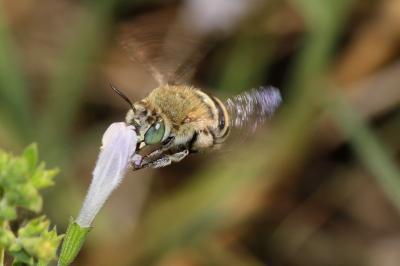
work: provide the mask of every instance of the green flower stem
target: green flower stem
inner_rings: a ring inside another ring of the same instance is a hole
[[[69,225],[62,245],[60,257],[58,263],[59,266],[66,266],[71,264],[74,260],[78,254],[82,247],[86,239],[87,235],[91,229],[91,227],[83,228],[79,226],[76,222],[71,219],[71,221]]]

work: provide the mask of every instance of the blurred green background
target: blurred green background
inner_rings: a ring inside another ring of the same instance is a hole
[[[0,147],[18,153],[29,143],[38,142],[40,153],[50,166],[60,166],[62,173],[56,181],[56,187],[45,192],[45,212],[61,232],[65,231],[69,218],[77,215],[90,180],[103,132],[110,123],[123,120],[128,106],[108,88],[111,81],[135,101],[144,97],[158,84],[146,70],[147,64],[154,63],[166,72],[184,55],[196,62],[191,83],[223,98],[253,87],[271,84],[281,89],[285,102],[276,116],[263,127],[244,141],[235,139],[219,152],[204,155],[198,154],[168,168],[130,173],[102,210],[76,265],[301,265],[363,265],[396,266],[400,260],[400,175],[398,169],[400,145],[400,2],[396,0],[373,1],[349,0],[160,1],[0,0]],[[133,49],[124,49],[120,41],[120,29],[128,29],[131,39]],[[179,38],[179,25],[189,26],[191,35]],[[160,48],[166,43],[172,47],[166,57]],[[205,20],[212,10],[217,15]],[[159,51],[155,57],[151,49]]]

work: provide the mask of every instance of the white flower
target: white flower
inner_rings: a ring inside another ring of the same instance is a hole
[[[132,157],[135,152],[137,137],[133,126],[128,126],[122,122],[111,124],[104,134],[102,141],[102,147],[95,167],[93,173],[93,177],[83,205],[78,217],[76,220],[77,224],[83,228],[90,227],[93,220],[113,190],[117,187],[124,177]]]

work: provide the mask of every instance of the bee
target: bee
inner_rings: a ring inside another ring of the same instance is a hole
[[[217,98],[204,92],[200,89],[184,85],[167,85],[158,86],[147,97],[133,104],[122,92],[112,85],[113,90],[129,103],[131,108],[126,115],[126,123],[135,126],[138,137],[136,150],[140,152],[146,148],[150,148],[150,153],[143,155],[137,155],[132,164],[134,170],[145,168],[160,168],[182,160],[190,154],[219,148],[229,135],[232,127],[242,127],[252,125],[253,130],[267,118],[272,115],[281,103],[281,96],[278,89],[271,87],[263,87],[249,91],[231,98],[224,102]]]
[[[158,82],[159,86],[149,93],[147,97],[134,103],[115,86],[111,85],[112,89],[128,103],[130,108],[126,115],[126,123],[135,127],[137,132],[138,140],[136,149],[137,153],[133,159],[132,168],[136,170],[146,168],[160,168],[182,160],[190,154],[219,148],[229,136],[232,128],[250,128],[254,130],[276,111],[281,102],[281,96],[279,90],[273,87],[263,87],[245,92],[224,101],[201,90],[192,86],[188,86],[182,79],[187,78],[188,70],[198,63],[204,54],[196,53],[197,50],[207,50],[210,46],[201,37],[194,35],[191,28],[187,32],[185,27],[174,27],[173,30],[160,29],[160,26],[167,26],[172,17],[167,11],[164,15],[157,14],[155,19],[151,17],[138,18],[135,25],[127,24],[122,27],[120,43],[133,61],[139,62],[151,75]],[[160,47],[153,41],[170,32],[174,34],[163,37],[167,41]]]

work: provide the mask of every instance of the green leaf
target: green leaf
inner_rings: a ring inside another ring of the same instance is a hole
[[[39,164],[37,144],[33,144],[26,148],[21,156],[15,156],[0,150],[0,224],[8,226],[8,222],[17,219],[17,208],[21,208],[35,212],[40,212],[44,201],[39,193],[40,189],[53,185],[53,178],[58,173],[58,169],[46,169],[44,162]],[[4,250],[13,257],[13,265],[48,265],[49,262],[56,259],[56,252],[62,240],[62,236],[57,235],[56,229],[49,230],[50,221],[43,216],[28,221],[17,230],[17,236],[6,226],[0,227],[0,249]]]
[[[23,153],[23,157],[25,160],[27,164],[29,173],[33,173],[33,172],[37,165],[38,161],[38,151],[37,144],[35,143],[33,143],[26,148]]]
[[[13,257],[14,257],[13,266],[21,265],[35,265],[35,263],[34,258],[30,256],[27,252],[23,250],[18,250],[20,251],[12,251],[10,252]]]
[[[50,221],[43,216],[38,218],[34,219],[29,222],[23,227],[18,230],[18,241],[26,252],[37,260],[41,261],[42,265],[47,263],[52,260],[56,259],[56,252],[59,245],[61,241],[63,236],[58,236],[55,229],[49,231]]]
[[[0,205],[0,219],[11,220],[16,218],[15,208],[21,207],[34,212],[38,212],[42,210],[43,201],[38,190],[44,188],[48,187],[54,184],[53,177],[59,172],[58,169],[46,169],[44,163],[38,163],[38,150],[36,144],[32,144],[24,150],[22,156],[14,156],[5,152],[0,150],[0,195],[4,201]]]
[[[21,237],[30,237],[37,236],[48,230],[50,223],[45,217],[46,216],[41,216],[30,221],[24,226],[19,229],[18,232],[18,236]]]
[[[41,163],[37,168],[34,173],[31,179],[32,184],[36,187],[34,188],[40,189],[48,187],[54,185],[54,183],[53,178],[59,173],[59,169],[56,168],[48,170],[45,170],[45,164]]]
[[[17,215],[16,210],[16,208],[17,207],[8,205],[8,204],[4,197],[0,202],[0,221],[11,220],[12,220],[16,219]]]
[[[42,199],[39,193],[35,187],[30,183],[20,184],[16,189],[16,190],[9,191],[6,195],[7,198],[10,203],[12,203],[17,206],[22,207],[31,211],[35,212],[39,212],[42,208]]]
[[[13,233],[9,228],[1,227],[0,228],[0,249],[3,249],[11,247],[15,241],[15,237]]]

